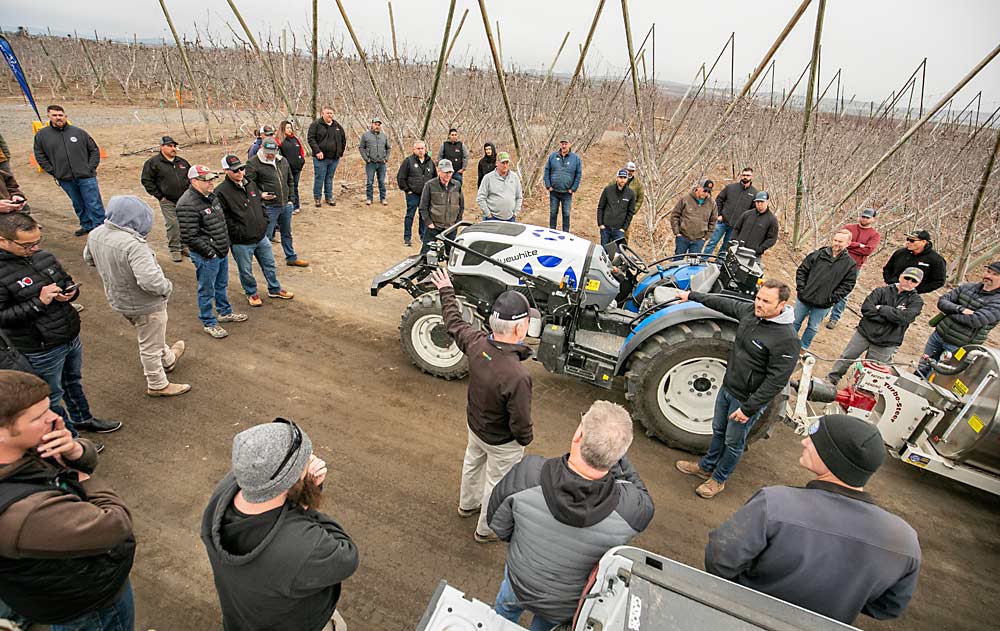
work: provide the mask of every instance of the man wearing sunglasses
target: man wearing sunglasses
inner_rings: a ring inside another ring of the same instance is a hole
[[[916,288],[917,293],[922,294],[931,292],[942,287],[945,283],[947,271],[947,265],[943,256],[933,249],[930,232],[923,230],[915,230],[907,235],[905,246],[895,251],[883,268],[883,278],[886,284],[897,284],[903,271],[911,267],[915,267],[921,270],[924,275],[923,279]]]
[[[326,463],[313,454],[310,437],[293,422],[279,417],[274,422],[258,425],[237,434],[233,440],[232,469],[217,486],[202,516],[201,536],[211,563],[226,629],[267,629],[275,631],[342,631],[347,626],[336,611],[342,583],[356,571],[359,561],[357,548],[341,526],[319,510],[322,486],[327,474]]]

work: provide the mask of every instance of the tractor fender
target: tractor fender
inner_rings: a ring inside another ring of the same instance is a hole
[[[619,354],[614,374],[621,375],[632,353],[637,349],[650,337],[668,328],[679,324],[696,320],[713,320],[737,323],[735,319],[729,317],[696,302],[689,301],[664,308],[644,319],[627,338]]]

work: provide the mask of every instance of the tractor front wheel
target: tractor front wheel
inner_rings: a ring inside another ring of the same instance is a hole
[[[468,360],[450,336],[444,323],[439,295],[436,291],[423,294],[413,300],[404,312],[399,326],[401,346],[413,363],[424,372],[448,380],[464,378],[468,373]],[[463,318],[473,326],[480,329],[484,328],[482,318],[470,307],[460,302]]]

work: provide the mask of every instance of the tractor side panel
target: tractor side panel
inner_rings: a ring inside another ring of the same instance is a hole
[[[687,301],[658,311],[644,320],[627,338],[621,350],[614,374],[621,375],[631,354],[637,349],[650,337],[668,328],[686,322],[698,320],[720,320],[730,322],[737,321],[696,302]]]

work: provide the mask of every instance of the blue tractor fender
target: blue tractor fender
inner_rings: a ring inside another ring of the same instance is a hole
[[[620,351],[614,374],[621,375],[632,353],[637,349],[650,337],[666,329],[686,322],[710,320],[723,321],[736,324],[736,320],[698,303],[692,301],[689,301],[669,306],[654,313],[643,320],[626,339]]]

